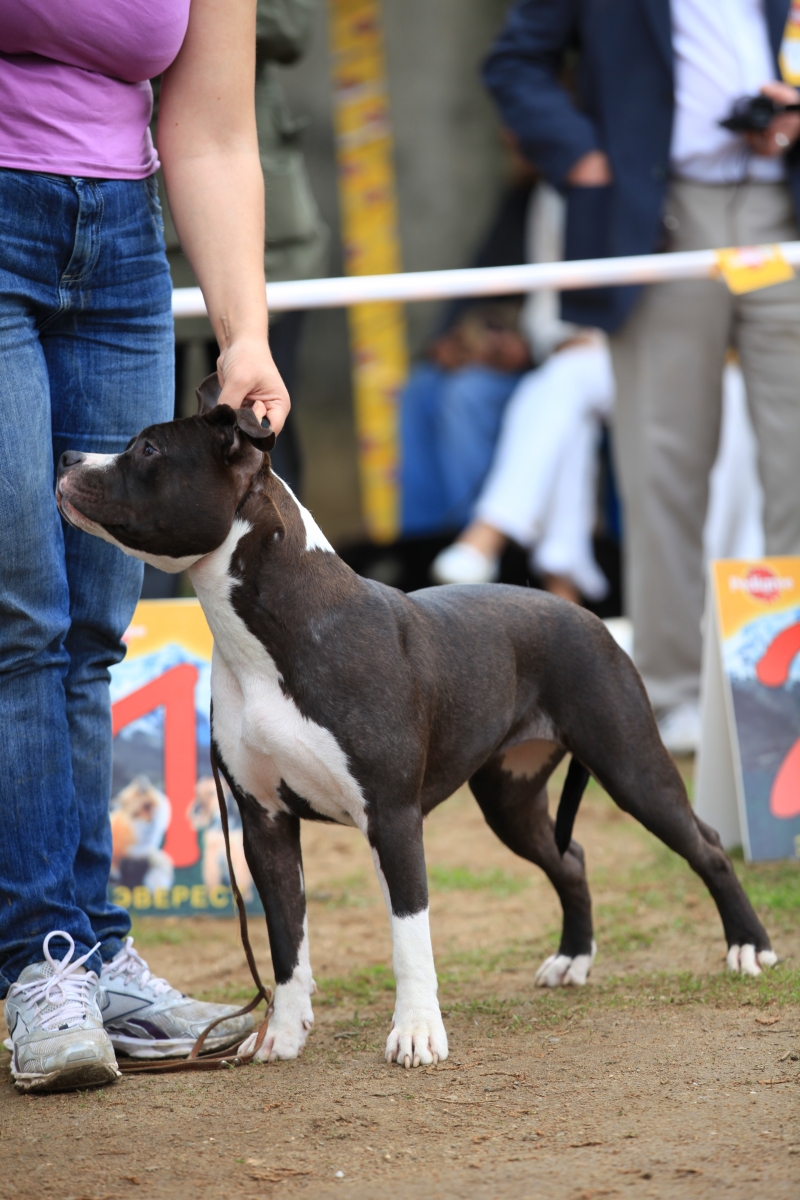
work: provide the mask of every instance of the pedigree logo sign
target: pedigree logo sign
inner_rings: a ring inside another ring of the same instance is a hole
[[[721,665],[729,700],[731,743],[739,757],[737,786],[740,792],[740,826],[747,859],[800,858],[800,557],[775,557],[752,561],[716,561],[711,568],[711,585],[715,598]]]
[[[732,575],[728,581],[730,591],[744,593],[754,600],[770,604],[774,603],[780,598],[782,593],[793,590],[795,586],[795,579],[787,575],[781,576],[769,566],[754,566],[744,575]]]

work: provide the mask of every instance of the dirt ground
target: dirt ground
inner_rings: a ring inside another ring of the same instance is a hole
[[[389,928],[367,850],[356,831],[309,825],[303,831],[312,957],[318,986],[315,1028],[301,1060],[201,1075],[128,1078],[108,1089],[43,1097],[19,1097],[0,1066],[0,1194],[14,1200],[43,1197],[78,1200],[311,1197],[493,1197],[587,1200],[600,1196],[798,1198],[800,1189],[800,863],[736,865],[771,933],[781,964],[760,980],[732,978],[724,973],[724,944],[715,910],[699,879],[591,785],[575,831],[587,851],[600,951],[587,988],[550,991],[534,988],[535,969],[556,944],[560,909],[543,874],[513,856],[491,835],[468,791],[460,792],[429,818],[426,833],[434,946],[452,1057],[440,1067],[407,1071],[383,1064],[382,1050],[392,1011]],[[251,990],[233,922],[167,919],[138,922],[136,942],[155,970],[186,991],[208,998],[242,1001]],[[254,941],[266,978],[269,964],[265,933],[257,920]]]

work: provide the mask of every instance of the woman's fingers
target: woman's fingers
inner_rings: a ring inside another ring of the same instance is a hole
[[[273,431],[277,434],[283,427],[290,408],[289,395],[270,353],[268,344],[265,340],[252,341],[233,342],[218,358],[218,370],[222,386],[219,402],[228,404],[235,409],[242,406],[252,407],[259,420],[267,418]]]

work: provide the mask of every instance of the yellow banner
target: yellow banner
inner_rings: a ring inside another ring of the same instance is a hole
[[[779,64],[783,80],[794,86],[800,86],[800,0],[792,0],[779,54]]]
[[[718,268],[732,294],[742,294],[791,280],[795,277],[795,272],[784,256],[777,244],[719,249],[716,254]]]
[[[379,0],[328,0],[340,198],[346,272],[354,275],[392,273],[402,270],[397,224],[394,167]],[[349,309],[356,421],[363,512],[368,533],[374,541],[387,542],[396,538],[399,524],[397,396],[409,372],[405,315],[400,303],[367,303]]]

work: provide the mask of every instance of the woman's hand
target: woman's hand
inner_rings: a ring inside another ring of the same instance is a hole
[[[283,427],[290,408],[289,395],[270,353],[269,346],[265,340],[241,338],[231,343],[220,355],[217,361],[217,368],[222,390],[218,401],[234,408],[251,406],[259,420],[266,416],[273,432],[278,434]]]

